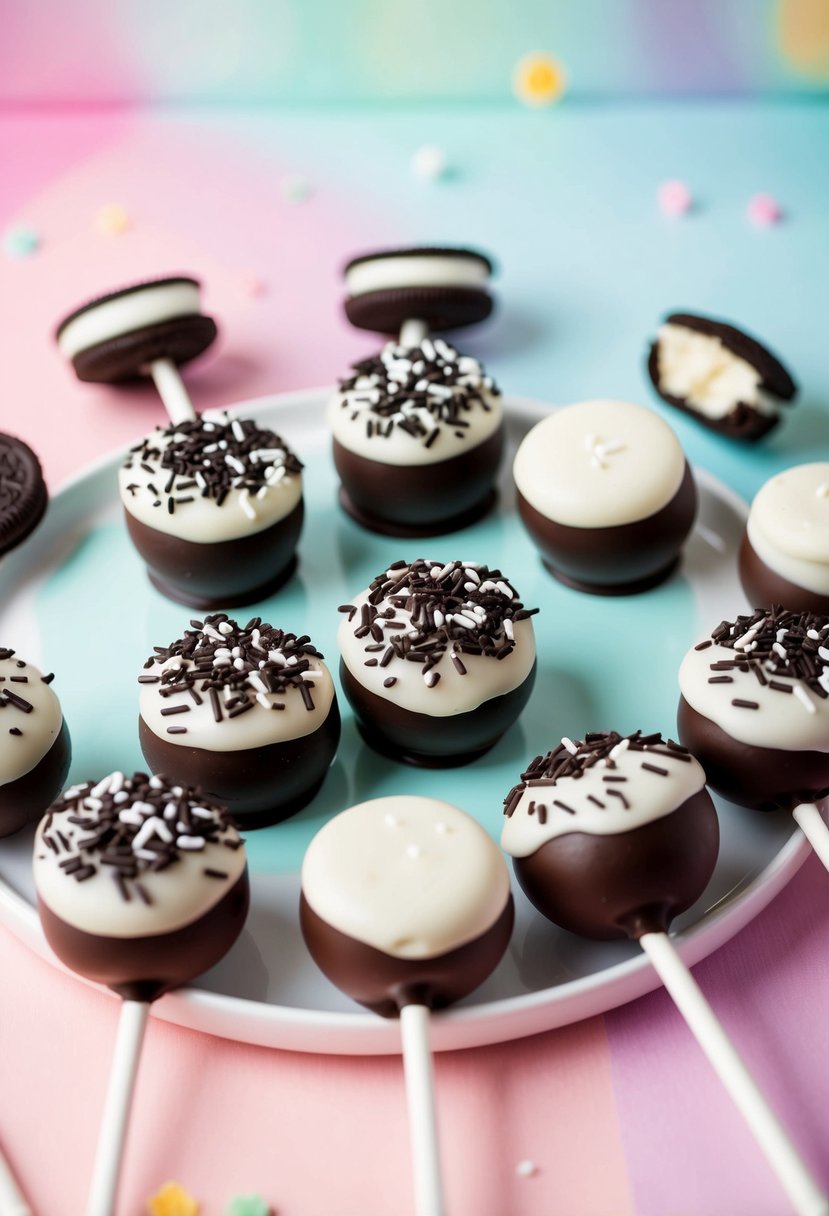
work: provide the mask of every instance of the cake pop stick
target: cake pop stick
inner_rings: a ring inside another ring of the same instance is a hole
[[[193,278],[178,276],[139,283],[102,296],[73,311],[57,326],[56,339],[61,353],[70,360],[79,380],[114,384],[150,376],[153,380],[173,425],[193,420],[196,415],[178,368],[200,354],[215,340],[217,332],[215,321],[201,312],[199,281]]]
[[[537,757],[505,800],[504,849],[513,856],[516,876],[531,902],[548,919],[575,933],[601,939],[630,938],[640,943],[743,1117],[799,1216],[827,1216],[829,1203],[727,1037],[668,935],[672,919],[700,898],[713,872],[718,852],[719,832],[715,807],[705,787],[705,773],[695,758],[683,747],[657,734],[622,736],[614,732],[587,734],[583,742],[566,739],[547,755]]]
[[[223,808],[190,787],[172,784],[164,778],[114,772],[94,785],[90,782],[71,787],[43,818],[35,836],[34,873],[40,919],[48,942],[64,964],[90,979],[108,986],[123,999],[110,1080],[86,1216],[113,1216],[135,1079],[150,1004],[168,990],[192,979],[222,959],[242,930],[249,903],[249,883],[243,843]]]
[[[759,810],[783,809],[792,813],[825,866],[829,869],[829,831],[815,804],[829,794],[829,616],[808,612],[790,612],[777,607],[722,622],[686,655],[680,668],[679,737],[700,760],[711,788],[736,804]]]
[[[32,1216],[32,1211],[21,1191],[5,1156],[0,1148],[0,1216]]]
[[[493,308],[488,282],[493,269],[488,257],[467,249],[414,249],[374,253],[351,261],[345,269],[346,314],[353,325],[389,334],[390,340],[376,356],[356,362],[329,405],[328,420],[332,430],[334,459],[341,482],[340,501],[345,511],[371,531],[400,536],[425,536],[455,530],[479,518],[494,501],[494,482],[503,452],[503,416],[499,390],[476,359],[461,354],[435,333],[484,320]]]
[[[305,942],[319,967],[337,987],[382,1016],[400,1018],[409,1114],[417,1216],[443,1216],[444,1210],[428,1031],[432,1010],[443,1008],[473,990],[494,970],[510,939],[514,914],[507,869],[494,843],[477,823],[454,806],[429,798],[398,796],[377,799],[351,808],[330,820],[312,840],[303,862],[300,919]]]

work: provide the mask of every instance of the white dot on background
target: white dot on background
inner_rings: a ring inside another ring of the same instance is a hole
[[[538,1172],[538,1168],[534,1162],[528,1159],[520,1161],[516,1166],[515,1171],[516,1175],[520,1177],[530,1177],[534,1175]]]
[[[411,170],[416,177],[423,179],[436,179],[442,177],[446,172],[448,165],[447,155],[442,148],[431,145],[424,145],[415,152],[411,159]]]

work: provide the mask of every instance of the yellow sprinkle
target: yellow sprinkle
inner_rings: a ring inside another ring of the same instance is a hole
[[[171,1181],[164,1184],[156,1194],[147,1199],[147,1211],[150,1216],[198,1216],[200,1206],[198,1202],[176,1182]]]
[[[513,73],[513,88],[517,98],[526,105],[540,107],[550,105],[559,100],[565,92],[567,81],[564,66],[548,54],[543,52],[536,52],[521,57]]]
[[[96,228],[103,234],[110,235],[119,235],[128,229],[130,225],[130,220],[124,207],[116,203],[110,203],[100,208],[95,219]]]

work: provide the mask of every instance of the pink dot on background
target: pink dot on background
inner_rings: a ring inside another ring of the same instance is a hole
[[[783,218],[783,211],[780,205],[774,197],[766,193],[760,193],[751,197],[747,205],[746,213],[749,221],[758,226],[767,227],[777,223]]]
[[[672,179],[662,183],[659,187],[657,193],[657,200],[661,211],[665,214],[672,216],[686,215],[691,209],[693,201],[690,190],[684,182],[678,179]]]

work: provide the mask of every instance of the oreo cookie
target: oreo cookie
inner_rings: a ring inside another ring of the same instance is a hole
[[[39,459],[29,446],[20,439],[0,432],[0,556],[12,550],[30,535],[42,519],[48,504],[48,494]]]
[[[459,248],[415,247],[369,253],[352,259],[344,268],[346,289],[345,312],[350,323],[357,327],[388,334],[398,334],[405,322],[415,319],[424,323],[430,331],[439,332],[479,323],[489,316],[493,308],[493,299],[488,286],[494,265],[487,256],[475,250]]]
[[[218,335],[215,320],[201,312],[199,280],[186,276],[174,276],[135,284],[96,298],[71,313],[59,324],[55,337],[62,354],[70,360],[79,379],[90,382],[115,383],[140,379],[149,375],[149,364],[165,358],[180,366],[203,353]]]
[[[783,405],[791,402],[797,391],[796,383],[780,361],[756,339],[728,323],[696,314],[674,313],[666,318],[649,350],[647,369],[655,389],[663,400],[695,418],[711,430],[737,440],[755,441],[773,429],[780,421]]]

